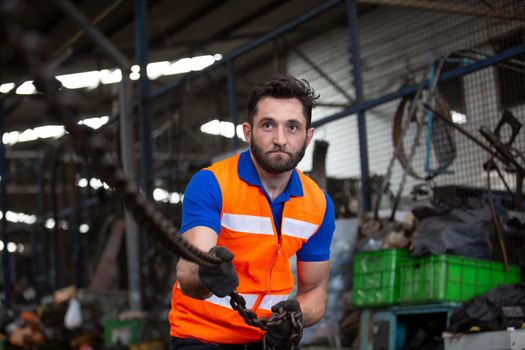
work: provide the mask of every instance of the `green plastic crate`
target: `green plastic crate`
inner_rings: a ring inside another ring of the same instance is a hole
[[[364,307],[392,305],[397,303],[399,292],[399,268],[402,262],[412,259],[409,254],[408,250],[402,249],[387,249],[383,250],[368,252],[362,252],[355,255],[354,262],[353,287],[352,302],[355,307]]]
[[[496,262],[449,255],[434,255],[403,262],[400,272],[400,280],[399,303],[419,303],[449,301],[456,301],[461,302],[485,293],[501,284],[511,284],[520,282],[521,276],[519,266],[509,266],[509,270],[505,272],[504,264]]]
[[[142,323],[140,320],[119,320],[112,319],[103,321],[104,335],[104,343],[106,347],[118,347],[127,346],[138,343],[140,340],[141,329]]]

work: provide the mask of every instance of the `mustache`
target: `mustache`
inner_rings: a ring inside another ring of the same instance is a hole
[[[269,153],[275,153],[279,152],[289,154],[287,155],[292,155],[291,153],[287,151],[283,148],[281,147],[274,147],[273,149],[268,152]]]

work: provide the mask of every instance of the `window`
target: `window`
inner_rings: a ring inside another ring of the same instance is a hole
[[[466,111],[464,96],[463,80],[461,76],[438,83],[438,87],[439,91],[444,98],[447,102],[449,106],[451,111],[465,115]],[[449,58],[444,64],[442,70],[442,74],[451,71],[455,70],[462,67],[463,63],[459,59]]]

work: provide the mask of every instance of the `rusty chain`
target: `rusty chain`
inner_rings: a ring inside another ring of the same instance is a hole
[[[127,178],[105,138],[98,134],[92,129],[83,125],[78,125],[72,115],[74,114],[64,95],[58,93],[56,81],[41,57],[43,41],[39,34],[25,30],[13,19],[17,1],[5,1],[0,3],[0,38],[5,37],[4,43],[8,43],[25,59],[30,76],[34,78],[34,83],[43,94],[50,114],[58,117],[64,124],[66,129],[70,134],[75,147],[82,153],[88,156],[93,166],[97,169],[101,179],[114,188],[115,192],[140,225],[152,232],[157,240],[172,253],[204,267],[216,267],[222,260],[215,255],[202,251],[183,239],[171,222],[142,195],[137,185]],[[292,333],[284,349],[289,350],[298,350],[303,327],[301,312],[287,312],[281,308],[278,313],[273,313],[267,318],[258,318],[255,312],[247,308],[245,299],[235,291],[229,294],[231,307],[237,311],[247,324],[267,331],[290,319],[292,326]],[[268,350],[278,350],[265,343],[263,337],[263,347]]]

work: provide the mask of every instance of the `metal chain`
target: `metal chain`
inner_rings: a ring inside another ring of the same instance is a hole
[[[214,267],[221,263],[222,259],[213,254],[202,251],[186,241],[181,235],[176,235],[177,231],[173,224],[142,195],[136,185],[126,177],[108,143],[102,136],[97,134],[89,127],[77,124],[72,116],[74,111],[65,98],[63,93],[58,95],[56,81],[41,59],[42,40],[37,34],[25,31],[13,18],[13,13],[16,7],[13,1],[0,2],[0,35],[5,36],[6,42],[22,54],[27,63],[27,67],[36,84],[46,99],[50,114],[57,116],[64,124],[77,150],[88,156],[93,166],[97,169],[102,180],[112,187],[140,225],[148,229],[162,245],[174,254],[205,267]],[[292,333],[284,350],[297,350],[302,334],[303,325],[301,321],[301,313],[287,312],[281,309],[278,313],[272,313],[269,318],[258,318],[255,312],[247,308],[245,299],[235,291],[230,294],[232,308],[237,311],[248,325],[254,326],[266,331],[288,320],[292,323]],[[271,347],[265,344],[266,350],[278,350]]]
[[[299,343],[302,337],[303,330],[302,313],[300,312],[289,312],[281,308],[276,312],[272,313],[268,318],[257,318],[257,315],[251,310],[246,308],[246,303],[243,297],[236,292],[229,293],[231,299],[230,303],[233,309],[237,310],[247,324],[254,326],[267,331],[273,327],[277,327],[284,322],[290,321],[292,326],[292,330],[287,342],[285,349],[290,350],[299,350]],[[267,344],[265,338],[263,338],[263,348],[269,350],[280,350],[268,344]]]

